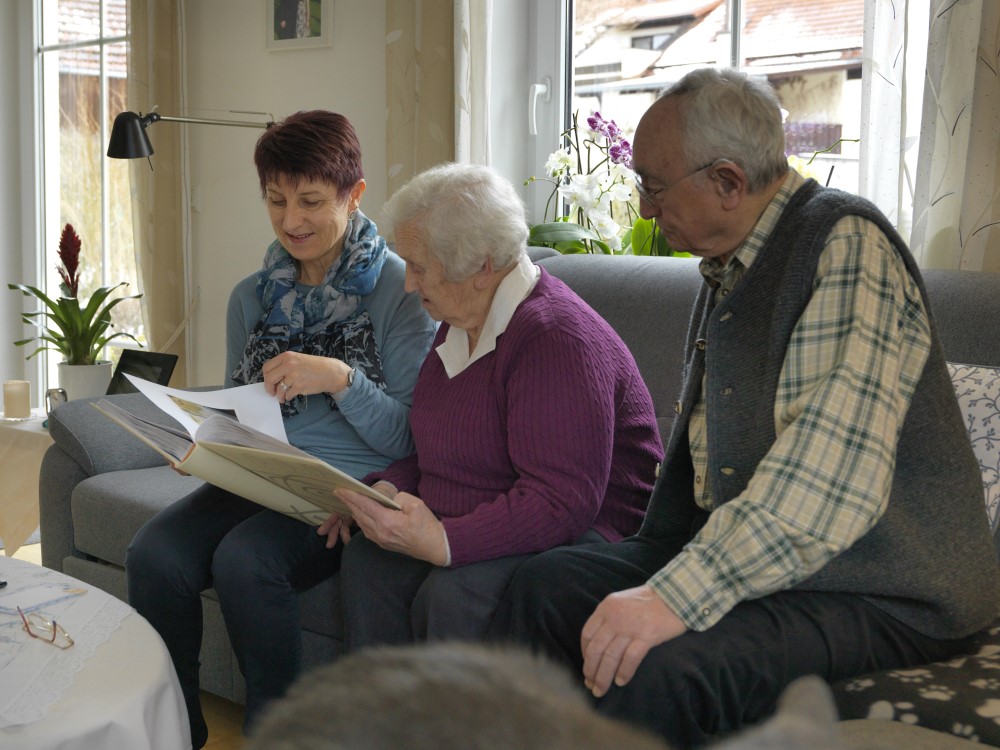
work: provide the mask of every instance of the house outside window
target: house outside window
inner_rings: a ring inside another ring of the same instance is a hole
[[[858,187],[858,141],[861,131],[861,74],[864,25],[864,0],[609,0],[574,0],[571,110],[585,116],[596,109],[631,134],[640,117],[661,90],[695,68],[707,66],[733,66],[768,80],[775,88],[786,116],[786,153],[808,160],[818,152],[811,166],[802,169],[822,183],[856,192]],[[619,74],[595,76],[591,71],[616,68]]]
[[[126,0],[36,0],[41,32],[37,54],[39,131],[42,150],[40,173],[43,263],[40,282],[51,296],[59,296],[58,244],[63,225],[71,223],[82,240],[80,296],[85,299],[99,286],[127,281],[129,294],[137,290],[132,234],[132,214],[127,161],[107,159],[105,155],[111,124],[116,114],[126,109]],[[137,302],[128,301],[113,309],[114,327],[142,338],[141,310]],[[57,355],[52,355],[47,365],[48,381],[54,384]]]

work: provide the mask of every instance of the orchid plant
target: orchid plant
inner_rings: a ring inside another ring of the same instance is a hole
[[[21,284],[8,284],[8,288],[38,299],[47,309],[22,314],[22,322],[35,326],[40,332],[37,336],[13,342],[18,347],[34,342],[38,346],[26,359],[30,359],[45,349],[57,350],[69,365],[91,365],[96,363],[106,345],[115,338],[128,338],[142,346],[132,334],[108,331],[112,324],[110,310],[127,299],[138,299],[142,294],[115,298],[107,302],[108,297],[118,287],[127,286],[127,282],[98,288],[84,306],[79,299],[79,259],[82,242],[71,224],[66,224],[60,238],[58,255],[61,263],[57,268],[61,279],[60,287],[61,295],[58,300],[53,300],[38,288]]]
[[[551,153],[545,164],[545,178],[530,177],[525,184],[543,180],[552,184],[553,188],[545,207],[544,222],[530,227],[529,244],[553,247],[563,253],[586,253],[660,255],[673,254],[654,222],[640,217],[633,201],[635,177],[632,167],[632,147],[614,120],[605,119],[598,111],[586,119],[586,131],[581,135],[577,112],[573,116],[573,125],[561,135],[566,145]],[[567,207],[565,215],[558,215],[561,203]]]

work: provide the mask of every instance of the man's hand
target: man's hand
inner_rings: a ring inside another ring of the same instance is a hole
[[[374,500],[358,493],[347,490],[337,490],[335,494],[348,506],[355,521],[367,538],[387,550],[397,552],[441,566],[448,562],[446,535],[442,524],[419,498],[404,492],[397,493],[394,498],[402,507],[401,512],[386,507]]]
[[[585,624],[581,636],[581,645],[584,658],[583,670],[586,686],[596,698],[605,695],[613,681],[618,687],[627,684],[650,649],[686,632],[687,628],[677,616],[647,584],[638,587],[611,594],[602,601]]]

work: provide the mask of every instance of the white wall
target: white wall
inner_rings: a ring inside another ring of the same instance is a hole
[[[242,0],[198,0],[185,3],[189,116],[223,119],[252,119],[244,115],[228,115],[228,110],[268,111],[278,120],[297,110],[321,108],[341,112],[353,122],[361,142],[367,189],[361,208],[376,217],[385,197],[385,6],[383,0],[333,0],[333,44],[327,48],[273,51],[265,50],[265,3]],[[192,279],[197,306],[192,322],[193,385],[220,384],[224,375],[225,310],[230,290],[239,280],[258,269],[267,246],[274,238],[261,198],[251,154],[260,130],[185,124],[190,149]]]
[[[248,119],[228,114],[228,110],[268,111],[277,119],[300,109],[325,108],[343,113],[354,123],[362,143],[367,190],[362,206],[376,221],[386,197],[385,64],[385,0],[334,0],[334,34],[331,48],[268,52],[264,46],[264,2],[249,12],[247,0],[189,0],[185,5],[188,104],[190,117]],[[197,306],[192,322],[192,385],[219,384],[224,376],[224,322],[229,291],[237,281],[256,270],[273,235],[260,199],[252,152],[259,130],[186,125],[190,149],[192,279]],[[493,165],[522,190],[522,195],[530,202],[530,189],[522,187],[522,180],[541,169],[531,148],[536,139],[527,135],[527,96],[533,26],[531,15],[538,5],[555,7],[559,0],[494,0],[492,115]],[[537,150],[545,155],[556,147],[558,127],[551,127]]]

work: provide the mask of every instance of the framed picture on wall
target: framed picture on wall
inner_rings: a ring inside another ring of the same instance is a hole
[[[265,14],[266,48],[271,51],[330,46],[332,37],[333,15],[332,0],[265,0]]]

